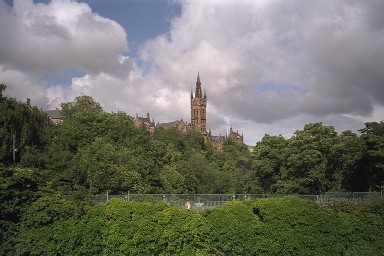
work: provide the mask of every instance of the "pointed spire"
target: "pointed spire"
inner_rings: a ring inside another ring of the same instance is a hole
[[[201,81],[200,83],[199,71],[198,73],[196,85],[195,98],[202,98]]]

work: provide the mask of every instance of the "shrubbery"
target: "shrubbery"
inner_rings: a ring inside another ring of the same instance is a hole
[[[196,194],[212,193],[233,194],[242,193],[303,194],[322,194],[328,191],[380,191],[384,185],[384,123],[367,123],[359,136],[349,131],[337,133],[333,127],[315,123],[309,124],[289,138],[265,135],[251,154],[245,145],[226,140],[221,151],[205,143],[203,135],[198,132],[181,133],[171,129],[158,129],[153,137],[146,130],[134,126],[132,118],[123,112],[105,113],[98,102],[87,96],[79,96],[72,102],[63,104],[64,122],[52,126],[43,112],[11,98],[3,97],[4,85],[0,86],[0,174],[0,255],[310,255],[378,255],[382,252],[384,204],[382,199],[356,203],[339,201],[326,204],[318,204],[293,197],[257,200],[250,202],[233,201],[224,206],[200,213],[166,205],[112,200],[106,204],[93,205],[86,203],[95,193],[173,193]],[[59,194],[71,194],[76,202],[63,200]]]
[[[81,205],[55,197],[42,197],[28,208],[22,222],[17,247],[17,255],[383,255],[384,227],[384,213],[375,209],[382,209],[384,203],[382,199],[356,206],[352,203],[334,204],[320,204],[295,197],[270,198],[246,202],[234,201],[213,209],[200,213],[167,205],[163,203],[125,202],[119,199],[112,199],[108,203],[93,205]],[[356,209],[365,207],[363,211]]]

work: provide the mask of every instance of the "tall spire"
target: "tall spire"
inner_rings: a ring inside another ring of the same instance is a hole
[[[196,85],[195,98],[202,98],[201,81],[200,83],[199,71],[198,73]]]

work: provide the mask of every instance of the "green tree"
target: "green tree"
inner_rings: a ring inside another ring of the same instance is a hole
[[[195,150],[204,150],[206,149],[205,142],[203,135],[199,132],[195,130],[191,130],[184,134],[183,135],[186,147]]]
[[[188,157],[188,159],[179,161],[175,164],[176,170],[184,176],[184,185],[188,193],[212,193],[215,186],[215,181],[208,162],[206,158],[201,153],[197,152],[192,152]]]
[[[40,198],[29,206],[23,215],[18,236],[18,243],[16,247],[16,255],[75,255],[73,253],[78,245],[76,243],[77,241],[73,239],[73,235],[76,225],[83,215],[84,211],[83,206],[71,201],[62,199],[60,195],[52,194],[54,195],[47,195]]]
[[[62,108],[61,112],[63,116],[68,117],[68,118],[79,112],[86,113],[102,113],[103,111],[102,107],[101,107],[100,103],[96,102],[92,97],[85,95],[81,95],[83,96],[78,96],[71,102],[66,102],[61,104],[61,108]]]
[[[42,149],[46,143],[45,131],[49,123],[47,116],[35,107],[32,107],[8,97],[3,97],[2,93],[6,87],[2,84],[0,88],[1,93],[0,102],[0,156],[1,162],[7,165],[13,163],[13,143],[15,143],[15,159],[18,163],[20,159],[29,149],[34,148],[38,150]]]
[[[281,178],[276,185],[278,189],[277,191],[282,194],[290,194],[294,193],[303,194],[320,194],[326,191],[326,186],[327,182],[326,177],[326,159],[322,155],[320,151],[312,149],[308,149],[290,154],[286,161],[286,166],[282,171]]]
[[[352,178],[354,173],[356,173],[359,168],[359,163],[363,155],[364,147],[363,140],[354,133],[350,131],[343,131],[337,138],[332,148],[332,153],[328,161],[329,169],[334,170],[331,172],[329,172],[330,176],[328,177],[329,181],[329,190],[334,191],[358,191],[353,188],[352,183]]]
[[[273,187],[280,178],[281,176],[281,169],[285,161],[285,151],[287,144],[286,140],[281,136],[275,136],[265,135],[260,142],[257,143],[255,148],[253,152],[253,174],[251,177],[262,189],[262,193],[274,193]]]
[[[183,152],[185,148],[185,141],[181,132],[180,132],[175,129],[167,129],[159,128],[161,129],[157,129],[155,135],[155,139],[163,142],[167,144],[173,144],[176,148],[178,151]]]
[[[0,84],[0,99],[4,98],[3,97],[3,93],[6,89],[6,85],[4,84]]]
[[[338,135],[333,126],[325,126],[320,123],[305,124],[303,131],[296,131],[293,137],[287,141],[286,156],[286,161],[283,169],[282,167],[281,178],[277,183],[277,191],[281,193],[294,193],[321,194],[328,190],[331,186],[329,178],[333,176],[333,170],[329,164],[332,160],[333,156],[333,147]]]
[[[0,165],[0,255],[15,255],[15,245],[20,221],[26,208],[40,196],[38,178],[35,172],[29,169],[15,168],[8,168]]]
[[[176,194],[180,194],[185,192],[186,191],[185,186],[185,178],[181,173],[176,170],[176,167],[167,165],[161,170],[160,175],[160,179],[164,193]]]
[[[80,177],[85,177],[78,180],[79,185],[84,185],[96,193],[102,193],[108,190],[112,193],[124,193],[128,191],[136,192],[144,192],[145,186],[139,170],[135,169],[132,163],[132,153],[129,149],[114,145],[102,138],[96,138],[94,142],[83,148],[74,156],[72,169],[73,171],[73,178],[74,180]]]
[[[361,137],[364,143],[364,154],[361,159],[359,164],[360,170],[354,173],[353,186],[355,189],[359,189],[363,191],[381,190],[384,186],[384,122],[382,121],[380,122],[370,122],[365,124],[365,128],[361,129],[360,132],[362,133]]]

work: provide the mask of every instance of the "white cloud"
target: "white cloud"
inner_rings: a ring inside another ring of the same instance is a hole
[[[127,37],[125,30],[116,22],[93,13],[91,9],[87,4],[69,1],[63,1],[55,0],[48,4],[35,4],[30,0],[15,0],[12,8],[1,2],[0,7],[0,30],[2,35],[0,42],[0,63],[5,68],[44,73],[49,72],[56,72],[71,67],[79,68],[91,73],[107,72],[111,74],[122,76],[129,73],[129,61],[120,62],[122,53],[128,50]]]
[[[22,72],[13,70],[4,70],[0,64],[0,84],[5,84],[7,87],[5,93],[8,97],[15,98],[20,101],[26,102],[27,98],[32,99],[31,104],[44,108],[48,107],[47,106],[47,100],[45,92],[46,88],[40,82],[37,78],[30,74],[26,74]]]
[[[360,2],[356,1],[269,1],[260,4],[255,1],[191,1],[184,4],[182,14],[172,22],[172,29],[167,35],[163,35],[147,43],[142,49],[142,58],[156,67],[156,71],[169,79],[176,76],[173,71],[177,72],[185,82],[190,84],[199,69],[203,84],[203,89],[207,89],[209,104],[208,108],[218,109],[217,114],[235,116],[240,125],[249,122],[256,127],[264,124],[274,126],[285,126],[291,120],[315,120],[328,122],[331,117],[336,125],[341,123],[336,120],[343,120],[356,126],[352,119],[346,120],[342,115],[369,115],[376,106],[384,104],[384,72],[384,53],[382,49],[384,37],[384,18],[377,13],[384,10],[384,3],[373,1]],[[268,91],[256,90],[265,83],[273,83],[281,86]],[[288,84],[292,87],[283,90]]]
[[[150,112],[156,121],[165,122],[183,118],[189,120],[189,92],[194,89],[198,70],[208,97],[208,125],[215,134],[225,134],[227,117],[234,129],[243,132],[248,143],[254,143],[265,134],[290,134],[309,122],[322,121],[327,125],[334,125],[338,130],[359,129],[362,121],[383,118],[384,92],[384,32],[384,2],[372,0],[364,1],[303,1],[229,1],[192,1],[182,2],[182,13],[172,20],[169,32],[145,43],[140,50],[139,61],[123,56],[128,49],[127,36],[123,28],[114,21],[95,14],[87,4],[67,1],[54,1],[49,4],[34,4],[30,1],[16,1],[13,9],[0,2],[0,65],[4,68],[0,73],[0,79],[13,83],[10,74],[14,74],[21,85],[43,91],[39,99],[55,106],[61,101],[67,101],[82,93],[88,94],[100,102],[107,111],[123,110],[132,115]],[[73,77],[71,86],[57,85],[38,85],[38,74],[72,67],[83,69],[88,73],[82,77]]]

